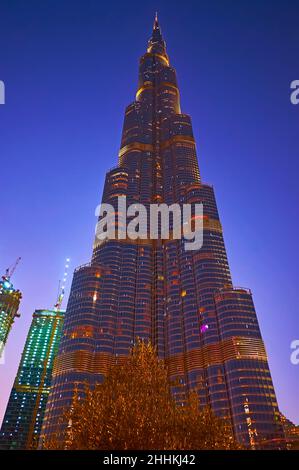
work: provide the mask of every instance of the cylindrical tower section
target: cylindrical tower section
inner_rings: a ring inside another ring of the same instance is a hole
[[[279,418],[279,412],[265,349],[259,328],[251,293],[248,289],[238,288],[227,288],[219,291],[215,296],[215,300],[221,343],[233,424],[235,435],[238,441],[251,448],[279,448],[280,443],[282,444],[283,433]]]

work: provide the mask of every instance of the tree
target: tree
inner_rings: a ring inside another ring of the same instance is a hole
[[[231,449],[241,448],[233,439],[231,428],[226,421],[215,416],[209,407],[199,408],[198,395],[190,392],[183,405],[177,404],[171,392],[166,366],[163,361],[159,360],[154,347],[139,340],[125,362],[113,366],[102,384],[97,384],[93,390],[87,388],[83,399],[76,392],[71,410],[65,416],[69,425],[66,431],[64,442],[59,444],[53,440],[45,444],[45,448],[120,450],[146,450]]]

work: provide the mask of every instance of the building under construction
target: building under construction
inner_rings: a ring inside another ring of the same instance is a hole
[[[69,259],[67,258],[63,280],[60,284],[57,300],[53,309],[40,309],[34,311],[32,320],[14,383],[11,392],[0,432],[0,449],[26,449],[35,448],[38,441],[51,383],[54,360],[57,354],[63,326],[65,311],[61,307],[64,296]]]
[[[14,384],[10,396],[0,433],[0,449],[24,449],[34,447],[38,439],[40,433],[42,422],[50,388],[54,359],[57,353],[64,319],[64,310],[36,310],[33,314],[32,322],[30,327]]]
[[[1,357],[11,329],[16,317],[20,316],[18,312],[19,307],[22,296],[21,292],[15,289],[11,281],[11,277],[20,259],[20,257],[16,262],[12,269],[7,269],[5,275],[1,277],[0,284],[0,357]]]

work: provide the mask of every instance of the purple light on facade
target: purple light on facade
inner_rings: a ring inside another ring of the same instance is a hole
[[[207,324],[203,324],[205,325],[201,325],[200,330],[201,333],[203,333],[209,329],[207,328],[209,328]]]

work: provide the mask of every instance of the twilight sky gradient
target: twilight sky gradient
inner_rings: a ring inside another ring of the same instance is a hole
[[[298,210],[299,192],[298,178],[299,162],[299,107],[290,103],[290,82],[299,78],[299,0],[269,0],[133,1],[105,2],[86,0],[32,0],[28,1],[0,0],[0,78],[6,84],[6,104],[0,107],[0,180],[1,196],[0,273],[20,255],[22,260],[13,278],[14,284],[22,291],[21,318],[17,319],[9,338],[5,364],[0,366],[0,422],[4,412],[34,309],[52,307],[56,298],[58,280],[62,276],[65,256],[72,257],[71,269],[90,260],[95,222],[94,209],[100,201],[105,172],[117,163],[124,109],[133,99],[137,84],[138,59],[145,51],[151,31],[154,13],[157,9],[172,65],[176,66],[181,94],[182,111],[192,115],[203,181],[214,184],[234,283],[252,289],[281,411],[298,424],[299,367],[290,363],[290,342],[299,338],[298,304],[299,238]]]

